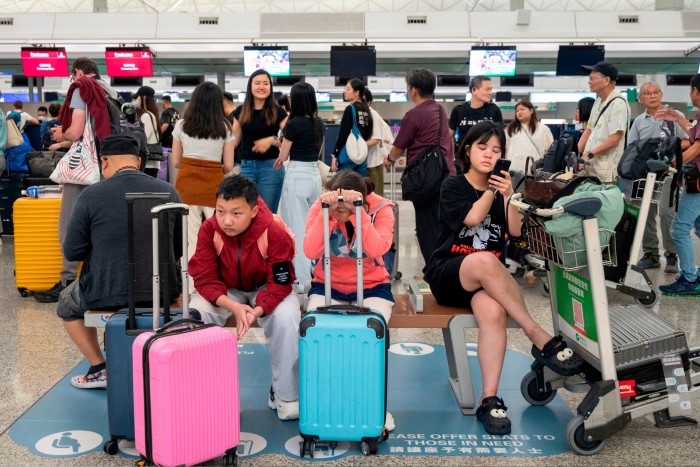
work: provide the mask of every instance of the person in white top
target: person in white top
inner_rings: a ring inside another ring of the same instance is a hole
[[[137,106],[139,117],[143,125],[148,145],[155,144],[160,142],[160,129],[158,123],[158,109],[155,100],[155,90],[148,86],[141,86],[138,90],[132,97],[132,102]],[[157,161],[149,159],[146,164],[145,172],[150,175],[156,177],[162,161]]]
[[[214,214],[216,202],[216,190],[226,174],[232,170],[234,165],[234,137],[231,125],[224,114],[223,93],[215,83],[205,82],[198,85],[193,92],[188,106],[185,111],[183,118],[176,122],[173,134],[172,158],[174,167],[180,168],[174,184],[184,203],[188,204],[190,209],[188,220],[188,260],[194,253],[197,241],[197,235],[202,222]]]
[[[524,172],[527,158],[532,156],[535,161],[541,159],[553,141],[553,136],[550,129],[539,121],[536,111],[532,103],[527,100],[522,100],[515,105],[515,119],[508,124],[506,131],[507,140],[506,147],[507,158],[512,161],[510,170],[514,172]]]

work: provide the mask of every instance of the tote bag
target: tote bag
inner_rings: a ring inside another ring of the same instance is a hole
[[[6,121],[7,127],[7,139],[6,148],[12,148],[24,144],[24,140],[21,133],[13,119],[9,119]]]
[[[366,160],[368,153],[368,149],[366,141],[363,139],[357,124],[356,108],[351,103],[351,107],[353,115],[353,127],[351,132],[348,137],[344,148],[348,158],[355,164],[358,165],[362,164]]]
[[[83,136],[79,141],[74,142],[72,146],[59,162],[49,178],[55,182],[60,184],[69,183],[80,185],[91,185],[100,181],[100,170],[94,135],[89,113],[86,113],[86,121]]]

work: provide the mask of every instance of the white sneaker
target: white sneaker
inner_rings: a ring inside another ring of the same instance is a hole
[[[277,411],[278,418],[282,420],[295,420],[299,418],[299,400],[289,401],[285,401],[275,398],[274,394],[271,389],[268,405],[269,408]]]
[[[395,424],[394,419],[391,413],[387,411],[385,415],[385,428],[390,432],[394,430],[395,428]]]

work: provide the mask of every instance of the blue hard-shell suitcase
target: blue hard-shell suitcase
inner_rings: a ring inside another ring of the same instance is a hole
[[[137,274],[133,269],[138,268],[140,263],[151,263],[151,256],[138,252],[134,255],[134,250],[152,242],[142,240],[152,238],[146,231],[150,232],[151,225],[150,221],[134,225],[134,209],[139,209],[149,212],[151,208],[169,201],[171,196],[167,193],[143,193],[139,194],[126,194],[129,205],[129,224],[130,242],[129,247],[130,283],[130,292],[129,309],[120,311],[112,315],[105,325],[105,349],[107,357],[107,373],[108,377],[107,396],[108,417],[110,438],[103,446],[105,452],[112,455],[118,453],[118,440],[123,439],[130,441],[135,441],[132,366],[132,345],[138,335],[143,332],[148,332],[154,330],[153,308],[135,308],[135,289],[143,285],[137,283]],[[184,318],[182,309],[170,309],[169,303],[170,288],[165,279],[160,289],[164,291],[163,312],[159,317],[159,327],[170,321]],[[183,261],[183,298],[188,294],[188,286],[186,261]],[[183,252],[187,253],[186,215],[181,220],[183,231]],[[161,275],[163,280],[169,276],[169,264],[167,258],[161,265]],[[166,242],[160,242],[165,250],[170,249]],[[142,273],[150,277],[150,270]],[[138,204],[138,208],[134,208],[134,202]],[[140,240],[141,245],[133,245]]]
[[[302,458],[307,452],[313,458],[316,441],[329,441],[332,445],[340,441],[360,441],[363,455],[376,454],[379,441],[388,435],[384,429],[386,408],[387,355],[389,342],[388,327],[382,315],[362,306],[362,260],[358,261],[358,306],[340,305],[330,305],[330,271],[328,207],[324,205],[324,262],[326,282],[326,305],[306,314],[300,322],[299,355],[299,395],[300,409],[299,430],[303,440],[300,454]],[[362,232],[359,223],[356,227],[356,240],[358,257],[362,258]],[[361,200],[356,206],[356,218],[360,219]]]

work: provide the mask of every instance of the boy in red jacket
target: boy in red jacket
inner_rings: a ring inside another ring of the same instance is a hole
[[[298,419],[298,331],[300,319],[300,306],[297,295],[291,291],[295,276],[292,260],[295,252],[293,239],[273,218],[272,213],[258,194],[258,189],[254,182],[238,174],[224,179],[217,190],[215,215],[203,223],[199,231],[196,250],[189,262],[189,272],[193,278],[196,291],[190,303],[191,307],[200,311],[203,320],[223,326],[231,318],[235,319],[238,337],[242,337],[256,319],[268,338],[272,371],[272,385],[268,406],[276,410],[280,420]]]

